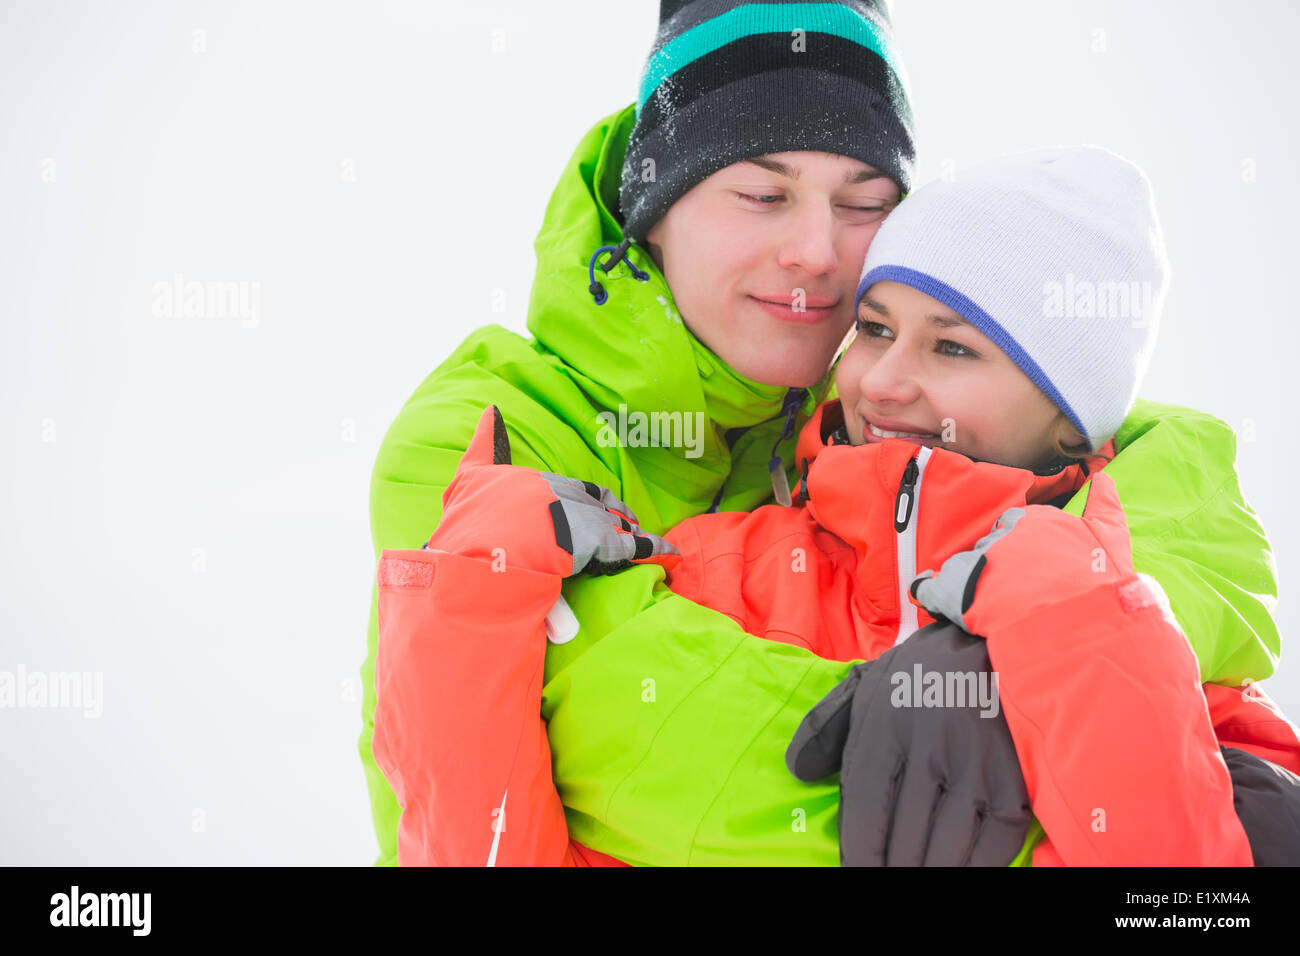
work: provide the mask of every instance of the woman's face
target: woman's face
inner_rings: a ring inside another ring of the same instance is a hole
[[[873,284],[864,295],[857,314],[856,334],[837,367],[837,388],[852,445],[884,440],[870,426],[896,432],[920,433],[930,437],[905,439],[953,450],[972,458],[1030,469],[1049,463],[1056,456],[1053,441],[1059,409],[997,345],[950,308],[910,286],[888,281]],[[1083,441],[1076,430],[1066,427],[1059,436],[1066,445]]]
[[[854,292],[869,244],[900,195],[895,182],[859,160],[826,153],[796,150],[740,161],[709,176],[676,201],[648,233],[645,243],[666,279],[685,324],[699,340],[742,376],[765,385],[810,386],[824,377],[854,320]]]

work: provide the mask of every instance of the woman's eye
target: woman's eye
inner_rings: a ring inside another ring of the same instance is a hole
[[[958,351],[949,352],[944,350],[943,354],[950,357],[962,357],[971,356],[973,357],[977,354],[970,349],[951,340],[943,340],[940,344],[941,348],[944,346],[951,346]]]
[[[874,331],[876,329],[883,329],[888,332],[889,330],[879,323],[860,318],[856,318],[855,323],[857,331],[869,337],[878,337]]]
[[[855,328],[860,334],[869,338],[879,338],[892,337],[892,331],[879,323],[859,318],[855,319]],[[977,358],[978,354],[971,349],[952,340],[943,340],[938,343],[938,352],[945,357],[963,358],[968,357]]]

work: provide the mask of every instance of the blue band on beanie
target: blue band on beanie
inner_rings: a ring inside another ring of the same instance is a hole
[[[924,272],[897,265],[882,265],[872,269],[860,280],[855,299],[855,308],[871,284],[882,281],[893,281],[909,286],[939,301],[959,314],[996,344],[1065,415],[1091,448],[1091,437],[1077,415],[1043,371],[1003,327],[974,302],[945,283]]]
[[[787,4],[745,4],[695,26],[671,40],[649,58],[645,66],[636,107],[637,115],[658,86],[675,71],[733,41],[757,33],[789,33],[796,29],[834,35],[857,43],[873,51],[884,60],[902,87],[906,88],[905,75],[888,39],[878,25],[840,3],[791,3]]]

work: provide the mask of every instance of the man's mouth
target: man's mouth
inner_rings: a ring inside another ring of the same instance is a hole
[[[790,300],[776,302],[752,296],[748,296],[752,301],[770,315],[788,322],[808,324],[816,323],[832,318],[836,313],[838,304],[822,299],[807,299],[798,307]]]

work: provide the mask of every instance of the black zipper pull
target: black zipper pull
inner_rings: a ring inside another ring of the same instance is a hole
[[[916,482],[919,475],[919,468],[915,458],[911,458],[908,463],[904,473],[896,499],[895,518],[894,526],[896,531],[900,533],[906,530],[914,509],[915,489]]]
[[[810,500],[810,493],[808,487],[808,477],[809,463],[807,457],[801,458],[800,469],[799,489],[793,500],[801,504]]]

